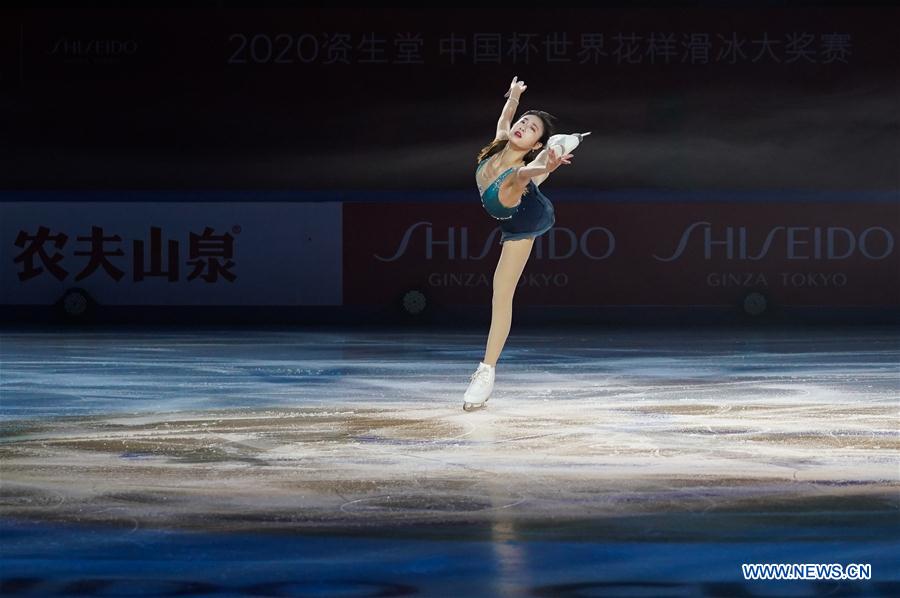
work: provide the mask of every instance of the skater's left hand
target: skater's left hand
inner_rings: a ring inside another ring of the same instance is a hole
[[[561,164],[571,164],[571,159],[574,155],[570,153],[560,156],[558,154],[558,146],[554,146],[549,149],[547,155],[547,172],[550,173],[554,172]]]

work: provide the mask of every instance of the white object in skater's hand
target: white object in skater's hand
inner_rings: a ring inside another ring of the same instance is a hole
[[[556,134],[550,137],[547,142],[547,147],[560,146],[561,150],[558,154],[563,156],[573,151],[580,143],[583,137],[589,135],[590,131],[585,133],[567,134]]]

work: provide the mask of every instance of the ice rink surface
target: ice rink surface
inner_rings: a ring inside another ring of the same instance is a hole
[[[497,367],[495,391],[485,410],[467,413],[460,408],[469,377],[484,355],[485,332],[268,329],[4,331],[0,337],[0,488],[2,555],[0,595],[117,595],[129,588],[157,588],[145,595],[737,596],[900,595],[900,330],[885,327],[550,330],[525,330],[514,327]],[[872,580],[766,582],[743,580],[741,563],[871,563]]]

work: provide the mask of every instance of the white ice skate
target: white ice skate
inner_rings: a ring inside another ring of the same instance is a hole
[[[483,408],[490,397],[493,388],[495,376],[495,367],[489,365],[481,361],[478,367],[471,377],[469,386],[464,395],[464,401],[463,410],[468,411]]]
[[[548,148],[556,146],[560,149],[556,152],[560,156],[562,156],[572,152],[582,141],[585,136],[590,135],[590,132],[583,132],[585,133],[567,134],[557,134],[553,135],[548,139],[547,144]]]

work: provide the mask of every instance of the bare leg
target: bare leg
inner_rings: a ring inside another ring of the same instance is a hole
[[[495,271],[493,280],[492,319],[484,359],[484,363],[495,366],[508,336],[511,325],[513,296],[525,265],[531,252],[534,241],[534,237],[507,241],[502,244],[501,255]]]

